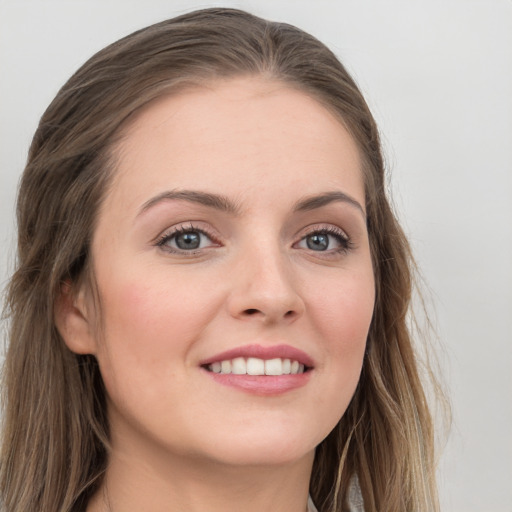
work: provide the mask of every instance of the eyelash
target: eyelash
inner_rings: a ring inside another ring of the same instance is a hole
[[[189,256],[194,256],[204,250],[204,248],[199,248],[195,250],[176,249],[165,245],[181,234],[192,233],[199,233],[205,236],[214,244],[220,245],[220,241],[210,232],[202,228],[197,227],[191,224],[174,227],[171,232],[167,232],[157,239],[155,245],[168,253]],[[298,241],[292,245],[295,246],[303,241],[308,237],[315,235],[326,235],[334,237],[340,245],[340,247],[323,251],[313,251],[311,248],[309,252],[323,254],[323,258],[339,254],[343,254],[347,253],[354,248],[354,244],[346,233],[340,229],[330,225],[330,226],[310,228]]]

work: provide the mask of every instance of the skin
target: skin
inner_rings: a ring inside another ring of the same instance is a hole
[[[117,151],[117,173],[101,208],[92,245],[93,265],[101,299],[102,330],[98,334],[96,313],[85,286],[75,298],[63,297],[57,324],[72,351],[96,355],[108,394],[108,409],[113,449],[104,485],[91,502],[87,511],[282,511],[305,510],[314,449],[334,427],[346,410],[359,378],[374,301],[374,282],[364,211],[364,187],[357,145],[340,122],[314,99],[281,83],[255,77],[222,81],[159,99],[137,114],[125,130]],[[247,344],[271,345],[286,344],[306,352],[315,362],[305,386],[269,396],[218,384],[199,364],[220,352]],[[153,200],[164,192],[188,190],[223,195],[238,211],[225,211],[184,199]],[[176,238],[169,238],[176,228],[205,231],[198,251],[176,251]],[[313,209],[295,211],[296,204],[304,198],[339,191],[354,201],[336,200]],[[311,233],[329,229],[327,250],[310,249]],[[339,233],[350,239],[347,249]],[[167,234],[166,245],[157,244]]]

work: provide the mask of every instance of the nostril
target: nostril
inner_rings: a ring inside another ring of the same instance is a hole
[[[257,315],[262,313],[262,311],[256,308],[247,308],[249,309],[244,310],[243,314],[248,316],[252,316]],[[294,310],[289,310],[284,314],[284,318],[289,318],[293,317],[296,313]]]

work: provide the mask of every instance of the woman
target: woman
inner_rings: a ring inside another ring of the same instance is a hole
[[[9,289],[10,343],[4,370],[6,400],[1,473],[2,504],[6,511],[257,510],[358,510],[381,511],[436,510],[432,424],[406,322],[411,292],[411,258],[407,242],[390,209],[385,193],[383,165],[377,127],[359,90],[335,56],[316,39],[291,26],[266,21],[235,9],[212,9],[191,13],[138,31],[97,53],[69,80],[46,111],[33,140],[18,199],[19,263]]]

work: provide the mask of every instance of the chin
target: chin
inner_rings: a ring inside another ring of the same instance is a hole
[[[314,446],[309,448],[299,445],[293,447],[289,446],[279,446],[266,442],[255,443],[251,446],[231,446],[226,450],[221,453],[215,455],[215,460],[219,463],[230,466],[235,466],[239,467],[246,466],[280,466],[293,464],[314,455]]]
[[[236,466],[246,466],[251,465],[256,466],[287,465],[303,459],[313,455],[316,447],[323,439],[325,435],[301,430],[284,429],[277,426],[273,428],[260,426],[260,428],[245,430],[239,433],[231,431],[221,438],[218,435],[216,440],[208,439],[209,448],[205,446],[205,451],[210,451],[210,457],[221,463]]]

